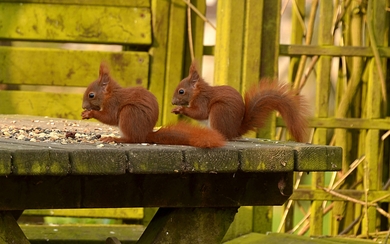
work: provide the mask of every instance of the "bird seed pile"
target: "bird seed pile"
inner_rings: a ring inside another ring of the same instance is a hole
[[[75,143],[81,143],[102,144],[99,138],[109,136],[116,137],[120,136],[117,128],[113,128],[108,126],[92,122],[80,121],[74,121],[62,119],[54,119],[39,117],[41,118],[25,118],[14,116],[7,118],[0,118],[0,137],[33,142],[48,142],[64,144]]]

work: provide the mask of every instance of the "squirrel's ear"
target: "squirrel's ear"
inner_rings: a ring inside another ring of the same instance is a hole
[[[190,76],[190,85],[194,88],[200,77],[197,69],[196,61],[193,61],[190,67],[190,72],[189,70]]]
[[[99,81],[100,85],[105,87],[109,83],[110,79],[109,69],[107,64],[103,62],[100,64],[99,75]]]

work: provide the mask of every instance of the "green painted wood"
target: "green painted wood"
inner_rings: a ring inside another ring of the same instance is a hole
[[[218,27],[216,31],[216,38],[214,70],[214,85],[229,85],[235,88],[236,90],[241,91],[241,87],[242,73],[241,69],[242,65],[243,49],[244,17],[245,2],[243,1],[225,0],[227,1],[219,1],[217,5],[217,19]]]
[[[330,79],[331,57],[327,56],[321,56],[318,61],[317,70],[315,112],[315,117],[324,118],[328,117],[328,109],[330,89]],[[332,24],[332,18],[329,13],[333,12],[333,5],[322,2],[319,5],[319,27],[320,25],[318,36],[318,43],[321,45],[329,45],[333,44],[333,38],[331,34]],[[323,229],[323,203],[320,201],[313,201],[310,210],[311,214],[310,219],[311,226],[309,231],[310,235],[317,236],[322,235]],[[313,142],[314,144],[325,145],[327,144],[327,130],[320,128],[315,131]],[[311,181],[311,187],[313,190],[323,185],[325,180],[324,173],[315,172],[312,176]]]
[[[173,106],[171,102],[176,87],[184,75],[183,68],[185,61],[184,55],[185,51],[185,36],[187,36],[186,19],[186,4],[181,0],[172,0],[170,3],[170,9],[168,21],[169,21],[168,28],[169,28],[168,35],[166,59],[166,65],[165,80],[163,92],[163,99],[161,116],[162,118],[162,124],[174,123],[178,120],[178,116],[170,112],[174,106]]]
[[[123,208],[107,209],[98,208],[94,209],[56,209],[34,210],[25,210],[23,213],[24,216],[28,215],[31,216],[53,216],[74,217],[92,217],[99,218],[134,219],[142,219],[144,215],[142,208]]]
[[[1,151],[0,154],[0,175],[9,175],[12,171],[12,164],[11,166],[12,155],[8,152]]]
[[[257,84],[260,78],[260,68],[261,46],[261,38],[263,21],[261,13],[264,11],[263,6],[263,1],[258,1],[252,0],[246,2],[244,15],[245,19],[244,28],[244,36],[242,68],[242,78],[241,85],[243,92],[248,90],[253,86],[251,85]]]
[[[85,87],[98,78],[99,66],[103,60],[109,65],[112,76],[123,86],[127,86],[142,85],[147,88],[149,73],[149,55],[145,52],[109,52],[87,51],[29,48],[0,47],[0,68],[3,72],[0,73],[0,83],[7,84],[39,85],[50,86],[70,86]]]
[[[19,91],[0,91],[0,96],[2,100],[0,104],[0,114],[24,114],[62,118],[81,119],[81,115],[82,109],[81,105],[82,101],[82,94],[71,94],[51,93],[41,92]]]
[[[365,139],[366,147],[366,161],[369,162],[368,167],[368,179],[364,179],[370,190],[378,190],[382,188],[383,162],[379,159],[380,151],[380,130],[368,130]],[[383,111],[381,111],[382,101],[383,103],[382,89],[379,71],[377,66],[382,65],[382,71],[386,73],[386,60],[382,59],[380,64],[376,63],[376,60],[373,58],[369,60],[369,77],[367,91],[366,116],[368,119],[375,118],[379,118],[383,116]],[[368,3],[367,16],[367,21],[372,24],[374,33],[371,34],[374,36],[369,38],[375,38],[375,42],[379,46],[387,45],[388,41],[385,35],[387,28],[382,21],[386,21],[387,17],[383,10],[386,7],[387,1],[377,1]],[[362,221],[362,233],[365,234],[375,231],[376,227],[376,221],[372,221],[376,218],[376,212],[375,208],[369,208],[368,213]],[[365,222],[366,218],[371,221]]]
[[[238,208],[183,208],[179,209],[165,208],[160,208],[156,214],[152,222],[148,226],[138,242],[139,244],[148,243],[190,243],[195,240],[199,243],[220,243],[233,220]],[[178,224],[180,225],[178,229]]]
[[[283,145],[263,143],[261,141],[257,141],[252,145],[256,146],[253,148],[241,147],[248,143],[235,143],[234,147],[241,149],[241,156],[240,154],[241,162],[241,170],[245,172],[254,172],[259,170],[267,172],[276,172],[274,171],[283,172],[292,171],[294,168],[294,152],[292,148],[287,147]],[[255,149],[259,147],[270,149],[266,152],[261,152]]]
[[[373,129],[386,130],[390,130],[390,118],[376,118],[371,119],[363,118],[335,118],[330,117],[326,118],[309,118],[309,127],[318,128],[333,128],[354,129],[358,130],[361,129]],[[276,126],[285,126],[285,124],[282,119],[283,118],[278,117],[276,121]]]
[[[278,64],[279,50],[280,28],[280,17],[281,1],[280,0],[276,1],[264,1],[262,40],[260,69],[260,73],[261,77],[272,78],[277,78],[278,74]]]
[[[151,18],[150,9],[146,8],[131,8],[100,6],[66,5],[36,4],[3,3],[0,6],[0,38],[5,39],[48,41],[102,43],[133,44],[138,44],[147,45],[151,44],[151,28],[150,24]],[[72,13],[71,15],[63,13]]]
[[[282,56],[289,56],[304,55],[313,56],[317,55],[336,56],[350,56],[369,57],[373,57],[374,55],[371,47],[353,46],[346,46],[316,45],[291,45],[281,44],[279,48],[280,54]],[[381,57],[390,57],[390,48],[386,47],[378,47],[378,51]]]
[[[125,174],[127,167],[127,157],[124,151],[117,150],[104,147],[105,148],[89,148],[85,147],[85,149],[80,145],[76,147],[81,150],[74,151],[70,151],[70,160],[72,167],[72,174],[93,175],[106,175],[111,174],[116,175],[121,174]]]
[[[224,237],[222,242],[226,241],[251,232],[252,230],[252,221],[251,221],[253,218],[252,214],[253,210],[253,207],[245,206],[241,206],[238,210],[237,214],[235,215],[234,220],[231,224]]]
[[[264,206],[258,207],[260,206],[254,206],[253,209],[252,232],[262,233],[266,233],[272,230],[273,214],[273,206]]]
[[[328,146],[305,143],[305,144],[292,141],[275,141],[264,139],[254,139],[245,139],[239,141],[251,142],[258,146],[270,146],[281,149],[286,151],[286,156],[291,149],[294,154],[295,163],[293,167],[294,171],[303,171],[307,172],[316,171],[336,171],[341,170],[342,148],[333,146]],[[265,154],[261,156],[258,156],[259,159],[264,158],[268,158],[269,162],[264,163],[270,165],[267,167],[278,167],[270,164],[271,161],[276,160],[280,162],[284,162],[282,157],[279,158],[280,153],[276,152],[273,152],[268,155]],[[288,164],[281,163],[283,164],[279,165],[283,168],[277,170],[283,170],[285,166],[287,168],[292,167]],[[253,167],[253,164],[250,166]]]
[[[124,243],[136,243],[146,227],[139,225],[98,225],[88,226],[78,225],[64,226],[30,225],[21,225],[21,228],[31,242],[35,244],[45,243],[49,240],[50,242],[65,243],[77,242],[78,243],[82,242],[91,243],[104,243],[108,237],[115,237]]]
[[[298,189],[294,190],[294,192],[289,199],[297,200],[308,201],[315,199],[321,201],[346,201],[338,197],[330,194],[322,190],[315,190],[307,189],[307,187],[303,187]],[[360,189],[341,189],[339,190],[334,190],[335,192],[361,201],[365,201],[364,191]],[[390,197],[384,197],[389,195],[389,191],[379,190],[376,191],[374,190],[369,192],[368,197],[368,202],[376,200],[380,198],[385,198],[380,202],[390,202]]]
[[[24,234],[18,225],[15,219],[10,212],[8,212],[0,211],[0,242],[3,243],[12,243],[29,244],[29,242]]]
[[[170,6],[171,6],[169,1],[153,0],[151,1],[152,13],[152,18],[151,22],[152,26],[152,45],[149,50],[150,60],[150,78],[148,88],[157,98],[158,103],[160,111],[163,111],[164,87],[166,82],[165,78],[166,70],[166,63],[169,23],[168,18],[170,11]],[[158,124],[161,125],[162,117],[160,113]]]
[[[19,2],[28,3],[36,3],[57,4],[67,4],[88,5],[99,5],[116,6],[137,7],[149,7],[150,5],[150,1],[148,0],[130,0],[132,1],[124,0],[112,0],[108,2],[104,0],[90,0],[86,1],[82,0],[21,0],[6,0],[1,2],[10,2],[21,3]]]
[[[341,237],[337,238],[333,237],[310,237],[297,235],[278,233],[270,233],[266,234],[250,233],[250,234],[242,236],[230,241],[223,243],[228,244],[253,244],[262,243],[277,244],[281,243],[298,244],[313,244],[311,243],[325,244],[351,243],[363,244],[364,243],[377,243],[376,241],[353,238],[346,237],[346,238]]]

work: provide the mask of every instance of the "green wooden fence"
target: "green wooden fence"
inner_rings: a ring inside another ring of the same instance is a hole
[[[317,144],[330,144],[344,147],[343,171],[332,174],[312,172],[308,175],[296,174],[297,188],[288,203],[284,207],[284,214],[278,231],[314,235],[347,233],[358,236],[373,237],[380,231],[388,230],[388,224],[390,195],[388,191],[390,174],[388,133],[390,126],[387,83],[389,79],[387,59],[390,55],[388,44],[390,22],[389,17],[390,2],[386,0],[346,1],[310,0],[281,0],[269,1],[247,0],[240,1],[228,0],[218,1],[217,14],[216,45],[203,47],[204,20],[194,11],[194,7],[204,14],[206,9],[205,0],[191,0],[192,12],[185,0],[117,1],[89,1],[87,7],[83,1],[73,0],[61,1],[61,8],[68,9],[75,5],[87,8],[85,19],[104,8],[116,13],[126,7],[130,12],[126,16],[134,14],[143,27],[135,26],[138,31],[142,29],[146,33],[134,32],[138,39],[115,38],[109,33],[96,37],[95,21],[99,21],[100,15],[77,33],[63,34],[59,9],[48,15],[59,0],[25,0],[23,6],[17,1],[0,1],[0,39],[8,41],[18,40],[118,44],[123,46],[123,59],[119,58],[117,53],[84,52],[56,50],[52,51],[36,49],[9,47],[0,47],[0,84],[15,85],[60,85],[84,87],[96,77],[98,64],[104,58],[111,60],[115,71],[114,76],[124,85],[142,84],[156,94],[161,108],[160,122],[164,124],[178,120],[178,116],[171,114],[171,97],[178,82],[186,75],[192,56],[201,64],[203,55],[215,55],[215,85],[228,84],[243,93],[249,86],[263,77],[279,77],[305,93],[313,106],[313,115],[310,121],[313,134],[311,142]],[[32,91],[0,91],[1,100],[0,113],[29,113],[25,108],[33,104],[24,100]],[[271,207],[255,207],[253,211],[253,224],[252,231],[263,232],[272,228]],[[257,136],[278,139],[283,133],[283,121],[276,116],[267,126],[258,132]],[[50,40],[36,34],[33,23],[35,12],[29,8],[29,4],[38,5],[47,17],[36,25],[38,29],[50,34]],[[70,107],[79,109],[70,114],[64,113],[58,115],[76,119],[81,109],[80,94],[72,94]],[[286,74],[280,74],[279,59],[290,59]],[[281,30],[292,29],[288,42],[281,42]],[[27,11],[32,17],[17,16],[19,11]],[[80,63],[87,64],[83,69],[76,69]],[[120,66],[120,60],[128,60],[125,66]],[[44,110],[40,108],[33,111],[41,115]],[[190,29],[187,20],[189,11],[191,15]],[[61,103],[64,99],[56,95],[57,102]],[[112,29],[118,35],[125,31]],[[70,106],[65,105],[60,109],[64,111]],[[32,69],[35,64],[42,69]],[[48,70],[58,70],[53,75]],[[22,29],[29,24],[30,30]],[[129,63],[136,65],[127,69]],[[53,110],[50,115],[56,115]]]

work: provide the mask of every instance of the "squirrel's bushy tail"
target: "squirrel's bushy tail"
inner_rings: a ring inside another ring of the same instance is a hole
[[[147,137],[147,142],[150,143],[162,144],[179,145],[186,145],[203,148],[212,148],[221,147],[225,145],[225,139],[223,135],[216,131],[208,128],[193,125],[182,122],[172,125],[164,126],[157,131],[149,133]]]
[[[307,118],[308,112],[308,105],[305,101],[302,95],[298,95],[286,85],[280,85],[276,80],[262,79],[259,84],[253,87],[245,95],[245,104],[246,108],[240,132],[244,134],[250,130],[263,127],[271,112],[275,110],[279,112],[284,120],[287,128],[296,141],[303,142],[306,138],[307,133],[306,129],[308,124]]]

